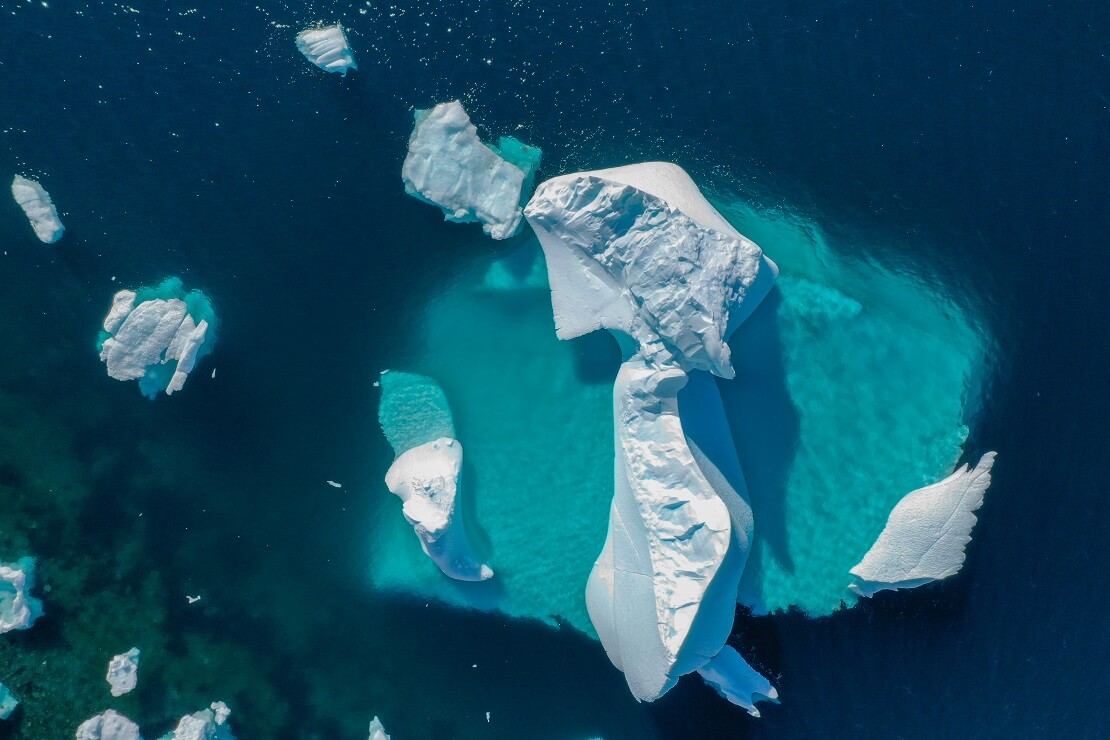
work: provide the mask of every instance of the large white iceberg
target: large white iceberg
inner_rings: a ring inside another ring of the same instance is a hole
[[[43,613],[42,601],[30,594],[35,584],[35,559],[30,557],[24,557],[11,564],[0,563],[0,634],[15,630],[29,629]]]
[[[53,243],[59,240],[65,230],[51,197],[37,181],[16,175],[11,186],[12,195],[27,217],[37,236],[43,243]]]
[[[308,60],[325,71],[341,73],[344,77],[348,70],[357,70],[357,64],[342,27],[337,24],[329,27],[309,29],[299,32],[296,38],[296,46]]]
[[[747,676],[747,683],[761,690],[746,691],[724,644],[732,628],[740,576],[751,544],[753,522],[744,484],[713,379],[697,370],[733,377],[727,337],[768,293],[777,275],[777,267],[714,210],[682,168],[667,163],[649,163],[554,178],[542,184],[523,212],[541,241],[547,263],[557,335],[567,340],[604,327],[615,333],[625,355],[614,386],[615,486],[607,539],[588,581],[586,595],[590,618],[611,661],[622,670],[636,699],[652,701],[666,692],[685,674],[699,670],[731,700],[751,710],[754,700],[777,697],[774,689]],[[687,430],[679,411],[694,424]]]
[[[405,519],[412,525],[424,551],[448,577],[463,581],[481,581],[491,579],[494,571],[475,556],[461,513],[457,507],[457,494],[463,456],[462,446],[454,437],[453,426],[446,400],[438,386],[431,380],[422,376],[390,371],[382,374],[382,397],[379,409],[379,420],[397,455],[385,478],[387,487],[402,500]]]
[[[487,146],[479,138],[476,130],[459,100],[440,104],[429,110],[415,110],[415,123],[402,171],[406,192],[440,207],[449,221],[481,223],[484,231],[496,240],[514,236],[521,228],[521,205],[530,192],[533,175],[540,162],[541,151],[510,137],[502,137],[496,147]]]
[[[235,740],[228,719],[231,711],[222,701],[212,702],[209,708],[182,717],[174,730],[162,736],[159,740]]]
[[[126,652],[115,656],[110,661],[106,677],[112,696],[119,697],[133,690],[137,686],[140,652],[139,648],[132,648]]]
[[[168,396],[180,390],[199,359],[210,352],[215,338],[216,317],[210,301],[202,292],[194,290],[186,292],[179,278],[169,278],[154,288],[143,288],[138,291],[123,290],[116,293],[109,311],[104,320],[100,344],[100,359],[106,364],[108,375],[118,380],[139,380],[140,390],[146,397],[153,398],[163,390]]]
[[[953,575],[960,570],[966,558],[965,547],[971,539],[971,531],[977,520],[974,512],[982,505],[985,493],[991,483],[991,471],[996,453],[985,453],[973,470],[966,463],[944,480],[909,493],[894,507],[883,530],[872,547],[850,572],[856,579],[848,588],[863,596],[870,596],[879,591],[912,588]]]
[[[128,718],[112,710],[108,710],[85,721],[76,729],[76,740],[141,740],[139,728],[137,724]]]
[[[9,719],[20,703],[8,688],[4,684],[0,683],[0,720]]]

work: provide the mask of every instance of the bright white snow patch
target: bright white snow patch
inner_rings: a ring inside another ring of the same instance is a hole
[[[357,64],[342,27],[338,24],[328,27],[304,30],[296,36],[296,46],[309,61],[328,72],[337,72],[345,76],[348,70],[357,70]]]
[[[965,560],[965,546],[971,539],[971,531],[977,520],[974,512],[982,505],[985,492],[991,483],[991,470],[997,453],[988,451],[973,470],[966,463],[947,478],[935,484],[911,492],[895,505],[884,528],[875,543],[860,562],[849,571],[857,580],[848,587],[862,596],[870,596],[879,591],[912,588],[953,575],[960,570]]]
[[[121,696],[133,690],[137,686],[140,649],[133,648],[125,653],[114,656],[109,664],[106,679],[111,687],[111,694],[115,697]]]
[[[11,186],[12,195],[26,215],[38,238],[45,243],[53,243],[60,239],[64,231],[64,227],[59,218],[57,211],[50,196],[37,181],[16,175]]]

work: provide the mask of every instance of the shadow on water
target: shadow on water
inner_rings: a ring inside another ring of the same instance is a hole
[[[800,418],[785,384],[786,372],[778,315],[782,302],[781,292],[776,287],[749,318],[735,333],[729,343],[737,378],[717,383],[748,489],[755,522],[755,541],[768,543],[767,551],[790,573],[793,569],[786,529],[786,499],[788,476],[795,454],[800,432]],[[747,569],[758,570],[760,548],[754,546]]]

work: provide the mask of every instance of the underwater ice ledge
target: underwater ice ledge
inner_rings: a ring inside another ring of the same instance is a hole
[[[938,288],[833,246],[815,223],[788,212],[759,212],[736,200],[710,197],[720,212],[780,265],[778,286],[730,340],[737,379],[718,383],[747,482],[757,523],[754,544],[742,584],[742,596],[758,613],[796,605],[815,617],[855,602],[847,573],[876,540],[895,504],[909,491],[944,479],[958,461],[980,390],[985,347],[971,317]],[[463,477],[496,579],[482,584],[451,583],[424,557],[403,520],[382,515],[372,536],[371,578],[381,587],[518,616],[562,621],[593,635],[581,595],[606,528],[612,485],[611,385],[619,356],[599,361],[597,348],[612,340],[598,336],[563,344],[555,338],[548,292],[534,288],[538,249],[533,241],[521,253],[493,263],[481,262],[428,305],[404,368],[437,377],[449,395],[468,452]]]

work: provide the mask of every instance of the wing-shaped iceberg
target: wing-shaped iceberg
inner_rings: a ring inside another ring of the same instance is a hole
[[[299,32],[296,38],[296,46],[308,60],[320,68],[328,72],[335,72],[345,76],[348,70],[357,70],[356,60],[340,24],[326,27],[309,29]]]
[[[765,677],[749,665],[740,654],[727,645],[711,660],[698,671],[702,678],[722,696],[731,702],[746,709],[750,715],[757,717],[761,716],[754,704],[761,700],[778,701],[778,692]]]
[[[37,181],[15,175],[11,188],[14,199],[24,212],[40,241],[50,244],[58,241],[65,230],[51,197]]]
[[[945,480],[909,493],[894,507],[883,530],[874,544],[859,563],[849,571],[857,579],[848,587],[862,596],[870,596],[879,591],[912,588],[953,575],[960,570],[965,560],[965,546],[971,539],[971,531],[977,520],[974,512],[982,505],[985,493],[991,483],[991,470],[997,453],[987,452],[973,470],[966,463]]]
[[[542,156],[541,151],[509,137],[503,137],[496,148],[484,144],[478,137],[477,130],[459,101],[451,101],[427,110],[415,110],[415,126],[409,141],[407,155],[402,168],[402,177],[407,193],[440,207],[448,221],[480,223],[484,231],[495,239],[510,238],[521,229],[521,205],[529,193],[533,176]]]

